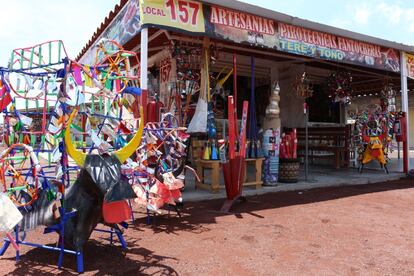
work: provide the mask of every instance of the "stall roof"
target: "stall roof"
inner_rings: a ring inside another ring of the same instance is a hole
[[[358,33],[335,27],[295,17],[282,13],[257,6],[239,1],[233,0],[221,1],[223,0],[203,0],[202,2],[208,4],[212,4],[236,10],[238,10],[257,15],[277,21],[326,33],[328,33],[365,42],[408,52],[414,53],[414,46],[407,45]],[[128,1],[129,0],[121,0],[119,4],[115,6],[113,11],[111,11],[94,33],[90,39],[79,53],[76,59],[80,59],[93,44],[104,30],[108,27],[113,19]]]
[[[257,6],[239,1],[233,0],[221,1],[223,0],[203,0],[202,3],[212,4],[236,10],[238,10],[257,15],[277,21],[322,32],[336,35],[374,44],[408,52],[414,52],[414,46],[407,45],[358,33],[335,27],[295,17],[282,13]]]

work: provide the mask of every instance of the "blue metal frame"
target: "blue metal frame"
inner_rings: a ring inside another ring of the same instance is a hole
[[[63,236],[64,238],[64,225],[67,220],[72,217],[76,215],[76,211],[72,211],[74,212],[65,213],[64,217],[59,224],[58,224],[45,228],[44,234],[55,232],[59,233],[59,247],[49,246],[35,243],[24,241],[26,235],[25,231],[22,238],[20,240],[19,233],[19,228],[17,225],[14,230],[15,242],[18,245],[22,245],[45,249],[59,252],[58,263],[58,269],[62,269],[63,258],[64,254],[70,254],[76,256],[77,264],[77,273],[83,273],[84,269],[83,252],[66,249],[64,247]],[[96,231],[110,234],[110,244],[112,245],[114,242],[113,238],[115,233],[123,249],[127,249],[127,245],[125,240],[121,231],[117,229],[111,228],[110,230],[100,229],[93,229]],[[8,238],[4,238],[4,243],[0,250],[0,256],[3,256],[9,247],[11,242]],[[16,262],[20,260],[20,251],[16,249]],[[122,224],[126,229],[128,224],[124,223]]]
[[[16,245],[22,245],[45,249],[59,252],[58,263],[58,268],[61,269],[63,261],[63,257],[65,253],[68,254],[75,255],[77,260],[77,272],[80,273],[84,272],[83,252],[66,249],[64,246],[65,224],[68,220],[76,215],[76,211],[66,212],[63,206],[59,208],[60,217],[60,221],[58,224],[44,228],[44,234],[55,232],[59,234],[59,247],[50,246],[24,241],[26,236],[26,232],[22,230],[23,236],[20,240],[19,235],[19,228],[17,225],[14,230],[14,237]],[[68,159],[67,158],[65,150],[64,140],[60,144],[62,155],[60,162],[63,173],[60,181],[67,187],[70,183],[69,171],[77,170],[77,167],[70,166],[63,161]],[[122,248],[126,249],[127,245],[121,231],[117,229],[111,228],[110,230],[98,229],[94,230],[110,234],[110,243],[113,244],[113,236],[116,235],[121,244]],[[57,70],[52,72],[32,73],[27,71],[35,68],[12,69],[12,70],[0,67],[0,73],[9,72],[13,72],[25,74],[32,76],[45,76],[51,74],[55,74]],[[20,111],[14,110],[14,115],[6,109],[4,111],[6,116],[13,115],[18,117],[18,113],[29,115],[44,114],[46,111]],[[4,243],[0,250],[0,256],[3,256],[9,247],[11,242],[8,238],[4,238]],[[94,113],[93,115],[103,117],[104,121],[99,127],[99,133],[106,119],[115,119],[120,120],[120,118],[116,118],[105,114]],[[38,66],[38,69],[61,64],[67,65],[69,59],[65,58],[62,62]],[[51,168],[54,166],[42,166],[42,178],[46,179],[51,178],[55,179],[55,177],[46,176],[46,172],[43,169]],[[51,150],[42,149],[41,144],[36,148],[34,148],[34,152],[37,154],[41,152],[51,152]],[[67,114],[67,104],[61,103],[63,114]],[[30,173],[30,169],[24,169],[21,173],[27,177]],[[20,261],[20,251],[16,249],[16,261]],[[127,223],[120,223],[123,227],[127,228]],[[50,112],[46,112],[46,115],[54,114],[54,111]],[[48,126],[50,124],[51,118],[49,118],[47,124]],[[23,133],[28,131],[23,126]],[[90,149],[90,152],[94,147],[93,143]],[[62,204],[64,200],[64,195],[62,195]],[[130,201],[129,203],[131,210],[132,208]],[[82,114],[87,114],[86,112],[82,112]],[[9,127],[8,123],[6,127]]]

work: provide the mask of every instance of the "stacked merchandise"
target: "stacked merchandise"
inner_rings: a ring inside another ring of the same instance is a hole
[[[282,135],[282,139],[280,145],[280,158],[287,159],[296,159],[297,157],[297,138],[296,129],[293,129],[292,132],[288,133],[283,133]]]
[[[276,185],[278,180],[279,168],[279,162],[280,140],[280,130],[278,127],[276,130],[270,129],[266,130],[263,135],[263,148],[265,159],[264,161],[263,180],[266,185]]]
[[[297,133],[295,128],[289,133],[283,133],[280,145],[280,156],[279,177],[278,181],[284,183],[294,183],[298,181],[299,167],[300,163],[297,157]]]
[[[272,93],[269,100],[269,104],[266,108],[266,115],[263,126],[264,130],[263,137],[263,151],[265,159],[263,169],[263,179],[264,185],[277,185],[279,174],[279,158],[280,132],[279,105],[280,95],[279,97],[280,87],[276,81],[273,86]]]

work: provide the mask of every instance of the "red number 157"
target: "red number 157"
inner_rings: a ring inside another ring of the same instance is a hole
[[[184,24],[188,24],[190,20],[189,21],[191,12],[191,25],[195,26],[197,23],[198,14],[200,9],[200,5],[199,3],[184,1],[186,0],[178,0],[178,18],[180,22]],[[177,8],[174,0],[166,0],[165,3],[166,9],[167,7],[170,11],[170,16],[172,21],[177,21]]]

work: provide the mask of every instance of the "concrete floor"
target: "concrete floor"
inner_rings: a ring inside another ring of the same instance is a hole
[[[402,171],[403,169],[403,162],[402,164],[403,153],[401,149],[400,154],[400,159],[398,159],[398,151],[396,150],[389,154],[390,159],[391,157],[390,165],[393,170],[398,171]],[[414,151],[412,148],[409,153],[409,168],[414,169]]]
[[[335,169],[328,166],[322,166],[310,165],[309,172],[307,180],[305,180],[304,169],[302,165],[298,183],[289,183],[291,184],[280,183],[276,186],[264,186],[256,190],[254,187],[243,187],[243,195],[249,196],[282,191],[306,190],[314,188],[339,186],[374,183],[395,180],[405,176],[402,172],[402,159],[391,158],[391,160],[388,165],[389,171],[388,175],[381,169],[377,163],[373,162],[367,165],[363,172],[359,173],[356,168],[340,169]],[[211,193],[210,191],[199,189],[195,189],[195,181],[193,175],[188,174],[186,180],[186,186],[183,195],[184,202],[205,200],[212,199],[226,198],[225,188],[220,189],[220,193]],[[410,159],[410,168],[414,168],[414,158]],[[208,179],[210,173],[206,170],[206,178]],[[224,185],[223,177],[221,174],[221,185]],[[248,174],[253,175],[253,171],[249,169]]]

